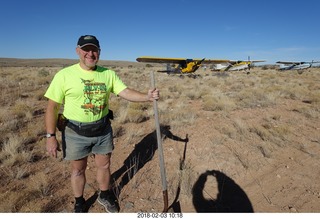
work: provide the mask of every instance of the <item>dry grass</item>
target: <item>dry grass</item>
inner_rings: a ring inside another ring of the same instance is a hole
[[[311,148],[309,140],[316,143],[320,141],[315,132],[319,129],[320,119],[320,102],[319,69],[312,69],[300,75],[295,72],[278,72],[272,68],[263,70],[257,68],[249,76],[243,73],[213,73],[200,69],[199,72],[202,76],[196,79],[156,73],[156,85],[161,89],[161,99],[158,103],[161,125],[170,126],[172,135],[163,140],[168,179],[169,195],[171,199],[177,195],[178,188],[181,203],[188,203],[193,197],[192,189],[198,178],[205,171],[215,169],[241,181],[241,169],[245,172],[256,171],[276,160],[283,149],[291,147],[305,154],[316,157],[315,149]],[[54,74],[66,64],[56,65],[52,67],[41,66],[25,67],[0,67],[1,108],[0,113],[0,173],[1,181],[0,200],[7,200],[0,203],[0,212],[59,212],[68,211],[65,205],[73,200],[68,179],[68,171],[63,162],[50,159],[45,152],[45,141],[42,136],[45,132],[43,118],[46,105],[46,101],[43,95]],[[133,150],[132,145],[142,145],[148,147],[149,142],[143,140],[154,132],[153,105],[148,103],[129,103],[112,95],[109,106],[114,112],[115,118],[112,122],[116,146],[113,164],[115,170],[122,165],[123,159]],[[158,211],[157,206],[162,205],[162,195],[160,189],[158,159],[156,152],[143,166],[138,158],[131,160],[131,167],[127,169],[123,176],[127,175],[128,182],[122,189],[117,191],[117,197],[124,212],[151,211]],[[116,71],[130,87],[145,91],[150,87],[150,71],[159,69],[159,66],[134,65],[135,63],[120,64],[116,62],[106,64]],[[187,156],[183,158],[183,138],[188,132],[190,139],[186,147]],[[119,185],[121,177],[114,184]],[[90,179],[94,184],[94,175]],[[53,200],[55,194],[60,197]],[[185,211],[195,211],[191,208]],[[24,206],[25,201],[29,204]]]

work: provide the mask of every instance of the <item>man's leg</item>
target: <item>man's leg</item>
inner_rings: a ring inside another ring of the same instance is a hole
[[[97,169],[97,181],[99,185],[99,189],[102,191],[104,191],[109,190],[110,180],[111,175],[110,166],[110,160],[111,154],[104,155],[96,154],[95,157],[95,161]]]
[[[87,166],[87,157],[79,160],[71,161],[72,170],[71,179],[71,183],[74,195],[76,197],[82,196],[83,194],[86,181],[85,171]]]
[[[74,211],[77,212],[84,212],[85,210],[85,200],[83,197],[84,189],[86,182],[86,177],[85,172],[87,165],[87,157],[82,159],[78,160],[71,161],[71,166],[72,170],[71,177],[71,184],[76,202]]]
[[[97,181],[99,185],[100,193],[98,197],[98,201],[100,204],[104,206],[107,212],[114,213],[119,212],[119,208],[116,202],[116,198],[110,190],[110,176],[111,178],[110,163],[111,153],[106,155],[102,155],[96,154],[95,156],[95,160],[97,168]]]

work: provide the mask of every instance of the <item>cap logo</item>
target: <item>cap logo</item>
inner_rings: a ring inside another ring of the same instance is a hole
[[[84,39],[86,40],[90,40],[95,39],[91,36],[85,36]]]

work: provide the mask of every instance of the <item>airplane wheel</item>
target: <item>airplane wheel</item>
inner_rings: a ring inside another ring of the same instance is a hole
[[[199,75],[194,74],[190,74],[189,77],[190,78],[196,79]]]

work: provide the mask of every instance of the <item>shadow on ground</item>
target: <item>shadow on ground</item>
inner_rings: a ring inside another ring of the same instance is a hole
[[[232,212],[236,213],[247,212],[245,213],[254,212],[253,208],[251,203],[245,192],[241,188],[240,186],[236,184],[233,180],[223,173],[219,171],[214,170],[208,171],[200,175],[198,179],[194,185],[192,190],[193,200],[193,204],[197,212],[219,212],[223,213]],[[218,194],[207,194],[213,198],[209,199],[204,197],[204,190],[208,177],[215,177],[218,184]]]
[[[144,137],[140,142],[136,144],[133,150],[124,161],[122,166],[118,170],[113,173],[111,177],[113,186],[113,190],[115,194],[119,197],[119,193],[120,194],[123,187],[128,184],[128,183],[139,170],[143,168],[145,164],[149,162],[153,157],[157,148],[157,142],[156,131],[154,131]],[[160,128],[162,136],[162,140],[167,138],[171,139],[175,141],[179,141],[186,142],[187,140],[174,135],[170,130],[170,126],[163,126],[163,124]]]

